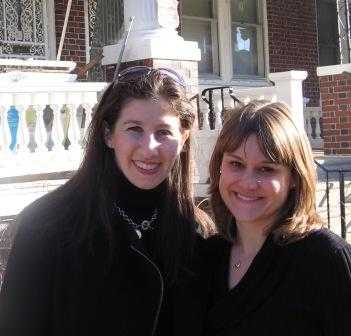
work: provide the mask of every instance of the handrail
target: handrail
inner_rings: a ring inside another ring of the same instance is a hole
[[[346,169],[342,168],[336,169],[329,169],[322,164],[315,160],[314,159],[315,164],[322,170],[326,173],[326,182],[327,204],[328,227],[330,227],[330,216],[329,193],[329,173],[338,173],[339,187],[339,196],[340,216],[341,234],[342,238],[346,239],[347,231],[346,223],[345,200],[345,173],[351,173],[351,169]]]

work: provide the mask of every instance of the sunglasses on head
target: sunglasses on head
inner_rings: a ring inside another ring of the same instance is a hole
[[[125,69],[116,75],[113,81],[113,89],[119,83],[133,82],[149,75],[153,71],[159,72],[162,76],[170,78],[185,89],[186,88],[186,84],[182,76],[172,69],[168,68],[158,68],[154,69],[150,67],[144,66],[136,66],[130,67]]]

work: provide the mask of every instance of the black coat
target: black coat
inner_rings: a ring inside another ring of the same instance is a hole
[[[206,335],[215,336],[226,336],[233,335],[237,336],[260,335],[264,336],[279,335],[294,336],[298,335],[319,336],[346,336],[351,335],[350,327],[351,315],[351,247],[345,241],[328,230],[322,229],[314,232],[299,241],[282,246],[275,244],[272,237],[268,238],[252,262],[246,273],[238,284],[229,291],[228,286],[228,269],[230,257],[230,244],[222,240],[214,239],[208,241],[212,246],[214,265],[214,278],[217,285],[214,290],[213,306],[209,311],[208,326]]]
[[[200,237],[197,242],[197,252],[190,265],[182,267],[180,280],[173,286],[167,286],[158,268],[145,251],[134,231],[118,246],[119,254],[118,260],[105,277],[102,260],[105,256],[99,253],[79,255],[78,263],[72,262],[75,257],[65,245],[63,226],[50,225],[50,218],[55,210],[47,211],[50,197],[45,197],[25,209],[19,218],[19,227],[9,259],[2,289],[0,295],[0,336],[31,336],[108,335],[153,335],[158,324],[164,326],[159,330],[169,330],[163,335],[201,335],[203,328],[207,305],[209,286],[205,264],[206,260],[205,253],[199,252],[203,243]],[[161,306],[166,300],[168,304],[167,320],[163,321],[159,315]]]

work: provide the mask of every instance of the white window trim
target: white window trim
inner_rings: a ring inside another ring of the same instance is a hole
[[[55,20],[55,11],[54,0],[48,0],[47,3],[47,9],[46,7],[47,13],[47,31],[48,37],[47,35],[48,46],[47,44],[48,50],[48,54],[49,60],[56,60],[56,41]]]
[[[236,86],[258,86],[267,85],[269,82],[267,78],[269,73],[268,26],[266,0],[259,1],[258,9],[259,17],[261,21],[261,25],[253,25],[258,26],[262,28],[257,30],[258,46],[257,44],[258,50],[264,50],[258,53],[259,57],[259,72],[263,72],[264,76],[239,76],[233,77],[232,50],[232,40],[231,36],[232,32],[232,24],[235,23],[231,20],[230,5],[230,0],[215,0],[217,16],[221,20],[218,20],[218,26],[217,30],[218,36],[219,62],[220,76],[213,75],[203,76],[200,75],[199,80],[199,85],[214,85],[223,86],[227,85]]]

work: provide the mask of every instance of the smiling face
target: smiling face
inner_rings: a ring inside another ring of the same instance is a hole
[[[263,228],[272,225],[280,210],[284,205],[287,199],[289,192],[293,185],[291,173],[287,167],[273,162],[265,156],[260,147],[256,135],[250,135],[237,149],[229,153],[224,153],[221,165],[221,173],[219,181],[219,189],[221,197],[229,210],[235,218],[237,225],[246,224],[253,225]]]
[[[161,98],[156,101],[143,99],[134,99],[127,103],[121,110],[117,121],[113,130],[106,135],[105,141],[107,146],[114,150],[116,162],[118,166],[128,180],[134,185],[142,189],[152,189],[156,187],[168,177],[176,159],[180,152],[188,136],[188,131],[181,131],[180,119],[165,100]]]

